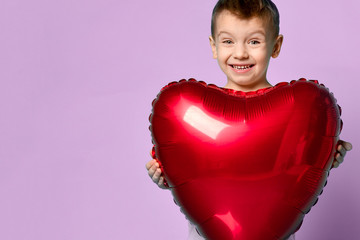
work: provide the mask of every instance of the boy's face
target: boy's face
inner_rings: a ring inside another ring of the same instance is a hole
[[[242,91],[252,91],[271,86],[266,79],[267,68],[271,57],[276,58],[279,54],[284,36],[280,35],[275,38],[273,33],[262,19],[256,17],[247,20],[241,18],[224,9],[217,17],[216,22],[216,29],[214,38],[210,36],[210,42],[214,58],[218,60],[218,64],[227,77],[227,81],[226,88]]]

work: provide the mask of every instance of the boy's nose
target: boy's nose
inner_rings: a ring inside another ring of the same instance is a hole
[[[233,53],[235,58],[242,59],[247,59],[249,56],[247,51],[246,46],[245,46],[241,44],[235,44],[234,53]]]

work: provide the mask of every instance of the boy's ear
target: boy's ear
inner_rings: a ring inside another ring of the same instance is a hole
[[[213,55],[213,58],[216,59],[217,59],[217,55],[216,46],[215,42],[212,36],[209,36],[209,39]]]
[[[272,57],[275,58],[279,56],[281,49],[281,48],[283,41],[283,35],[280,34],[276,39],[275,42],[273,50]]]

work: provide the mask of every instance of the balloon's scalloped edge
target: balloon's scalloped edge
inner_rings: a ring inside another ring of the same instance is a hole
[[[314,80],[310,79],[308,80],[304,78],[300,78],[297,80],[293,80],[289,82],[280,82],[274,85],[274,86],[263,88],[253,91],[247,91],[247,92],[230,89],[219,87],[217,85],[213,84],[207,84],[207,83],[203,81],[199,81],[193,78],[189,78],[188,80],[184,79],[182,79],[178,81],[173,81],[164,86],[161,90],[160,93],[169,87],[172,86],[186,82],[191,82],[198,83],[204,86],[205,87],[213,88],[228,94],[231,95],[247,97],[254,97],[274,90],[281,87],[286,86],[292,85],[298,82],[310,82],[320,86],[325,87],[324,84],[320,84],[318,80]]]

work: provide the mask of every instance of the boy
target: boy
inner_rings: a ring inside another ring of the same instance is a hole
[[[219,0],[213,11],[211,25],[211,36],[209,37],[213,58],[217,60],[220,67],[227,77],[227,84],[223,87],[240,91],[255,91],[262,88],[271,87],[266,77],[268,65],[271,57],[275,58],[279,55],[284,37],[279,32],[279,13],[274,3],[269,0]],[[159,165],[155,160],[151,160],[146,164],[146,168],[150,177],[161,188],[165,188],[164,181]],[[340,140],[338,144],[337,153],[334,160],[333,167],[338,167],[342,162],[347,151],[351,150],[351,144]],[[193,226],[189,225],[190,229],[189,234],[189,239],[204,239],[197,234]],[[289,239],[295,239],[293,234]]]

